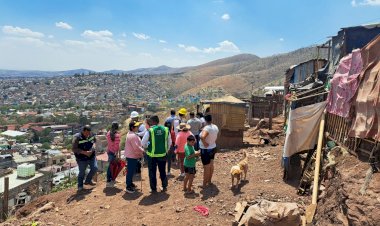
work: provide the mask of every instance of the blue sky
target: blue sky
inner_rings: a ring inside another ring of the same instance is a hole
[[[198,65],[213,60],[242,53],[250,53],[263,57],[294,50],[304,47],[325,42],[327,36],[335,35],[341,27],[352,26],[369,23],[380,22],[380,0],[324,0],[314,1],[292,0],[169,0],[41,0],[0,0],[0,69],[63,70],[81,68],[97,70],[128,69],[166,65],[174,67]]]

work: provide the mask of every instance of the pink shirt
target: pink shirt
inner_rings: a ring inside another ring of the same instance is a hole
[[[126,137],[125,147],[124,156],[127,158],[137,159],[143,157],[144,150],[142,146],[141,140],[138,136],[138,135],[133,132],[128,132],[127,136]]]
[[[120,139],[120,133],[117,132],[115,135],[115,140],[113,141],[111,140],[110,131],[109,131],[106,136],[107,140],[107,151],[113,153],[117,153],[119,151]]]
[[[187,142],[187,137],[191,135],[194,135],[189,131],[185,131],[187,132],[180,131],[177,135],[175,145],[177,146],[176,153],[184,153],[185,151],[184,149]]]

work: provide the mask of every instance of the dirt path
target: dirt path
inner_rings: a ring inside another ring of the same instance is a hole
[[[48,212],[39,215],[8,221],[12,224],[18,225],[30,222],[33,220],[41,222],[43,226],[47,224],[56,225],[90,225],[94,224],[101,225],[188,225],[231,225],[234,219],[233,212],[236,202],[246,200],[252,200],[262,198],[275,201],[285,201],[303,204],[307,197],[299,197],[294,187],[283,182],[280,164],[282,146],[273,147],[269,146],[258,148],[249,148],[216,154],[215,167],[215,175],[213,179],[214,185],[204,190],[196,187],[201,184],[203,171],[199,160],[197,164],[197,173],[194,183],[196,194],[192,196],[184,196],[182,189],[182,181],[170,177],[168,191],[164,193],[150,194],[146,167],[143,171],[143,191],[132,194],[123,192],[125,180],[122,176],[117,179],[121,182],[117,184],[116,188],[106,189],[103,179],[92,189],[87,190],[85,194],[77,195],[73,189],[48,195],[40,198],[29,206],[24,207],[24,212],[35,211],[38,203],[40,206],[48,201],[54,202],[56,208]],[[242,158],[242,150],[247,150],[249,157],[249,167],[248,180],[235,190],[230,190],[231,182],[229,173],[231,166],[237,163]],[[197,205],[208,206],[210,214],[207,218],[192,209]],[[174,175],[178,175],[178,169],[174,169]],[[135,182],[139,187],[141,182]]]

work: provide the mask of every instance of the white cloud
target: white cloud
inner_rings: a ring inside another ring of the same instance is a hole
[[[49,36],[47,37],[51,39],[55,37],[53,35],[49,35]]]
[[[170,53],[171,52],[176,52],[172,49],[166,48],[163,48],[162,51]]]
[[[80,35],[82,36],[89,39],[98,40],[108,41],[112,41],[112,36],[113,36],[112,32],[111,32],[107,30],[95,31],[90,30],[86,30]]]
[[[279,41],[283,42],[284,40],[284,38],[280,38]]]
[[[127,37],[127,36],[125,32],[124,32],[120,35],[123,37]]]
[[[3,26],[2,29],[3,33],[7,34],[8,35],[19,36],[24,37],[41,38],[45,36],[44,34],[39,32],[35,32],[27,28],[13,27],[14,26],[5,25],[7,26]]]
[[[142,40],[146,40],[150,39],[150,36],[147,35],[142,33],[137,33],[133,32],[132,34],[134,34],[132,35],[138,39]]]
[[[159,40],[160,43],[167,43],[167,41],[163,40]]]
[[[203,52],[208,53],[225,52],[240,52],[240,50],[233,42],[226,40],[219,43],[218,42],[218,47],[212,48],[211,47],[209,48],[204,49]]]
[[[221,42],[219,42],[217,47],[212,47],[201,49],[197,47],[193,46],[187,46],[183,44],[178,44],[178,47],[183,49],[187,52],[200,52],[210,54],[210,53],[225,52],[240,52],[240,50],[233,42],[226,40]]]
[[[141,53],[139,53],[139,55],[144,57],[151,58],[153,57],[152,54],[143,52]]]
[[[63,22],[56,22],[55,25],[56,27],[68,30],[72,30],[73,27],[67,23]]]
[[[226,13],[222,15],[221,19],[226,20],[224,21],[230,20],[230,15]]]
[[[380,6],[380,0],[363,0],[359,2],[355,1],[357,0],[352,0],[351,3],[351,4],[353,7],[362,6],[367,6],[365,5],[372,6]]]
[[[178,44],[178,47],[183,49],[187,52],[201,52],[201,49],[198,48],[194,46],[186,46],[183,44]]]

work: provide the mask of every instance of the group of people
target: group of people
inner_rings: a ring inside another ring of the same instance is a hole
[[[202,187],[204,188],[211,184],[214,168],[214,157],[217,150],[216,141],[219,131],[218,127],[212,123],[212,116],[208,114],[204,116],[200,113],[190,112],[188,121],[187,118],[187,111],[184,107],[178,110],[178,117],[175,110],[171,110],[170,115],[165,121],[163,126],[160,123],[159,117],[155,115],[148,118],[143,122],[140,121],[138,112],[132,112],[130,117],[127,121],[128,131],[125,138],[124,155],[127,164],[126,185],[126,192],[131,193],[136,192],[136,186],[133,182],[133,178],[135,174],[140,168],[142,159],[146,160],[148,167],[149,180],[151,193],[157,192],[157,168],[161,181],[160,191],[167,192],[168,182],[168,176],[172,175],[171,170],[173,161],[176,161],[180,169],[179,177],[183,178],[183,188],[185,192],[190,193],[194,192],[192,188],[193,179],[196,173],[196,161],[198,156],[200,156],[204,168],[203,183]],[[73,144],[73,151],[76,157],[79,169],[78,182],[78,191],[82,190],[84,184],[95,185],[92,178],[97,171],[97,166],[94,145],[96,140],[89,126],[84,126],[82,132],[74,135]],[[120,149],[121,134],[119,132],[119,124],[115,121],[106,135],[108,144],[107,148],[108,160],[110,164],[116,157]],[[107,171],[107,187],[113,187],[115,183],[112,177],[110,166]],[[85,179],[86,166],[90,166],[90,170]]]

